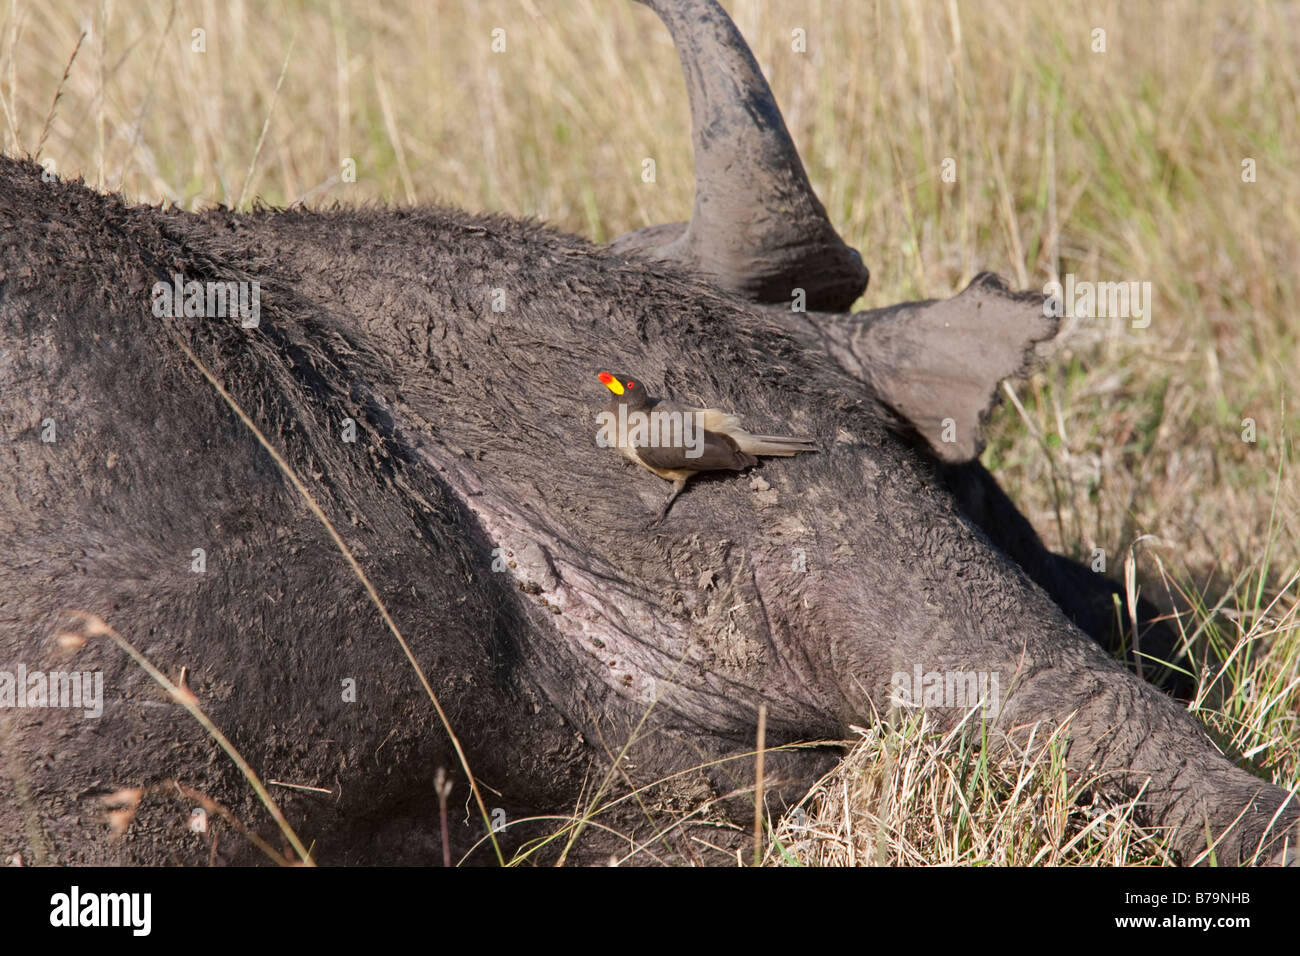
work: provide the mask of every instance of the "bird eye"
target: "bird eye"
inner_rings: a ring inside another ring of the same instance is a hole
[[[628,381],[627,384],[627,388],[635,388],[637,384],[633,381]]]

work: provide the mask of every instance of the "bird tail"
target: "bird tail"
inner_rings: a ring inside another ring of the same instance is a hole
[[[746,433],[734,436],[741,451],[752,455],[789,457],[799,453],[817,450],[815,443],[810,439],[786,436],[752,435]]]

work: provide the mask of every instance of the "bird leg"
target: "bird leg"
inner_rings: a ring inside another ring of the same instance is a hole
[[[646,531],[658,526],[663,522],[672,504],[685,488],[686,484],[686,479],[679,478],[674,481],[674,486],[672,491],[662,507],[656,518],[646,525]]]

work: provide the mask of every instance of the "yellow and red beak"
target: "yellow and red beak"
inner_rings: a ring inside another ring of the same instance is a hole
[[[600,380],[614,395],[623,395],[625,391],[624,385],[614,376],[606,372],[602,372],[598,375]]]

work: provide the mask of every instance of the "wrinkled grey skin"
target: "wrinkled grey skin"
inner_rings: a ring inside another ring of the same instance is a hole
[[[73,609],[99,614],[173,678],[185,667],[187,687],[264,778],[329,790],[271,789],[320,862],[437,862],[441,856],[432,776],[438,766],[452,773],[452,843],[458,858],[484,835],[448,740],[392,635],[298,492],[178,346],[184,340],[297,472],[365,568],[445,705],[490,805],[511,820],[581,808],[624,746],[612,792],[671,778],[599,819],[638,841],[637,862],[721,862],[675,820],[702,805],[707,841],[725,849],[743,839],[722,825],[746,815],[758,705],[767,704],[767,745],[838,738],[890,711],[890,675],[914,669],[998,672],[1003,700],[989,740],[996,747],[1072,717],[1068,765],[1106,795],[1145,793],[1146,822],[1170,828],[1174,849],[1190,861],[1215,837],[1219,863],[1280,860],[1298,817],[1285,792],[1225,760],[1181,705],[1128,673],[1070,619],[1107,639],[1089,610],[1114,587],[1051,556],[977,463],[978,430],[963,435],[965,452],[934,447],[933,419],[982,422],[998,378],[1018,372],[1034,342],[1049,336],[1032,303],[983,278],[965,295],[975,309],[926,302],[860,316],[785,313],[741,298],[790,278],[778,262],[752,282],[721,283],[712,262],[605,250],[530,223],[438,209],[189,214],[127,204],[70,182],[44,182],[36,165],[0,158],[0,541],[0,665],[104,672],[104,716],[57,709],[0,711],[0,855],[58,862],[256,862],[259,852],[219,820],[207,837],[191,833],[171,779],[211,795],[263,835],[274,831],[246,783],[207,735],[114,645],[100,638],[66,658],[55,641]],[[657,395],[739,411],[752,429],[816,436],[822,451],[694,482],[659,530],[638,530],[663,495],[663,484],[594,443],[600,368],[633,369]],[[187,279],[261,282],[261,322],[154,316],[150,288],[177,272]],[[822,746],[767,757],[774,810],[832,765],[836,751]],[[710,76],[711,45],[682,46],[681,23],[722,23],[711,0],[667,11],[689,75]],[[151,786],[124,839],[111,837],[98,797],[128,786]],[[567,859],[599,862],[633,845],[589,826]],[[555,825],[513,825],[500,835],[507,850]],[[946,335],[1002,344],[976,359]],[[829,224],[813,224],[792,241],[828,244]],[[784,134],[774,102],[753,112]],[[956,724],[965,709],[934,708],[940,725]],[[767,184],[743,174],[761,211]],[[827,291],[823,309],[845,309],[852,299]],[[191,571],[193,548],[206,548],[206,571]]]

